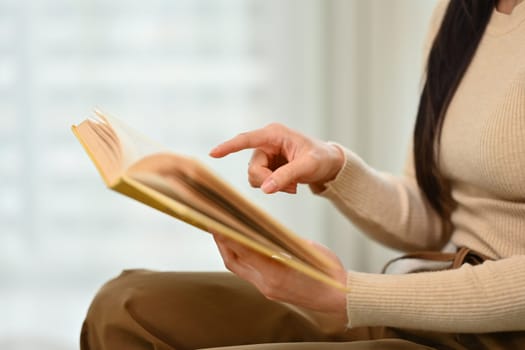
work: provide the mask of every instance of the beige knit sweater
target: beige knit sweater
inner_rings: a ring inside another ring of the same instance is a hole
[[[329,183],[322,195],[327,197],[348,217],[372,238],[392,247],[406,251],[415,250],[439,250],[450,240],[457,246],[465,246],[497,259],[474,267],[466,265],[456,270],[400,275],[386,275],[348,272],[347,311],[351,327],[378,325],[449,332],[485,332],[525,330],[525,2],[521,2],[510,16],[494,11],[481,43],[449,107],[443,127],[441,146],[441,169],[451,184],[451,194],[457,205],[451,216],[451,225],[445,225],[430,207],[416,185],[412,163],[410,158],[404,177],[395,177],[372,169],[353,153],[346,149],[346,162],[336,179]],[[434,13],[429,38],[433,37],[439,27],[447,2],[440,1]]]

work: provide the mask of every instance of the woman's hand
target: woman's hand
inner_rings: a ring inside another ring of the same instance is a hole
[[[344,331],[347,325],[346,302],[346,296],[344,292],[336,288],[317,281],[283,264],[277,260],[264,256],[253,251],[232,240],[218,234],[214,234],[214,238],[226,267],[238,276],[254,285],[268,299],[291,304],[299,307],[313,319],[321,329],[328,333],[332,333]],[[335,254],[319,244],[308,242],[335,261],[337,266],[331,271],[330,275],[342,284],[346,285],[346,272],[343,266]]]
[[[322,191],[325,183],[335,178],[344,163],[344,156],[342,151],[334,145],[307,137],[280,124],[270,124],[264,128],[240,134],[216,147],[210,152],[211,156],[218,158],[240,150],[252,148],[254,151],[248,168],[249,182],[254,187],[259,187],[266,193],[273,193],[279,191],[291,193],[296,193],[298,183],[309,184],[315,191]]]
[[[210,152],[211,156],[219,158],[244,149],[254,148],[248,171],[250,185],[259,187],[266,193],[273,193],[279,191],[295,193],[299,183],[310,185],[313,189],[319,191],[323,189],[325,183],[335,178],[344,163],[344,154],[339,148],[333,145],[307,137],[280,124],[270,124],[264,128],[240,134],[216,147]],[[346,296],[344,292],[316,280],[288,267],[277,260],[264,256],[220,235],[213,234],[226,268],[252,284],[265,296],[269,299],[292,304],[302,309],[323,329],[328,332],[338,332],[346,329],[347,322],[346,309]],[[346,285],[346,271],[336,256],[326,248],[312,242],[310,243],[337,263],[329,274],[343,285]]]

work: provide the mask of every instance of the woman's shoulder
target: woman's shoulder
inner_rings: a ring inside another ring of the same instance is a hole
[[[439,29],[450,0],[437,0],[436,4],[431,16],[430,22],[428,28],[426,37],[423,48],[424,56],[426,58],[428,54]]]
[[[437,32],[440,26],[444,16],[449,3],[450,3],[450,0],[438,0],[432,14],[430,25],[431,31],[434,32],[434,37]]]

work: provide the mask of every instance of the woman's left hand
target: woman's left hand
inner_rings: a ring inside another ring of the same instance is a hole
[[[265,297],[271,300],[292,304],[301,308],[315,318],[322,328],[331,331],[343,331],[347,327],[346,300],[346,294],[342,291],[318,281],[286,266],[277,260],[259,254],[230,239],[218,234],[214,234],[214,238],[227,269],[254,285]],[[342,284],[346,285],[346,271],[337,256],[325,247],[313,242],[308,242],[335,261],[337,267],[329,274]]]

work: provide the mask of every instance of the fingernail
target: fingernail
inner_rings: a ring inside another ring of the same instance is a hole
[[[264,182],[261,187],[262,191],[266,193],[271,193],[276,191],[277,189],[277,184],[273,179],[269,179]]]

